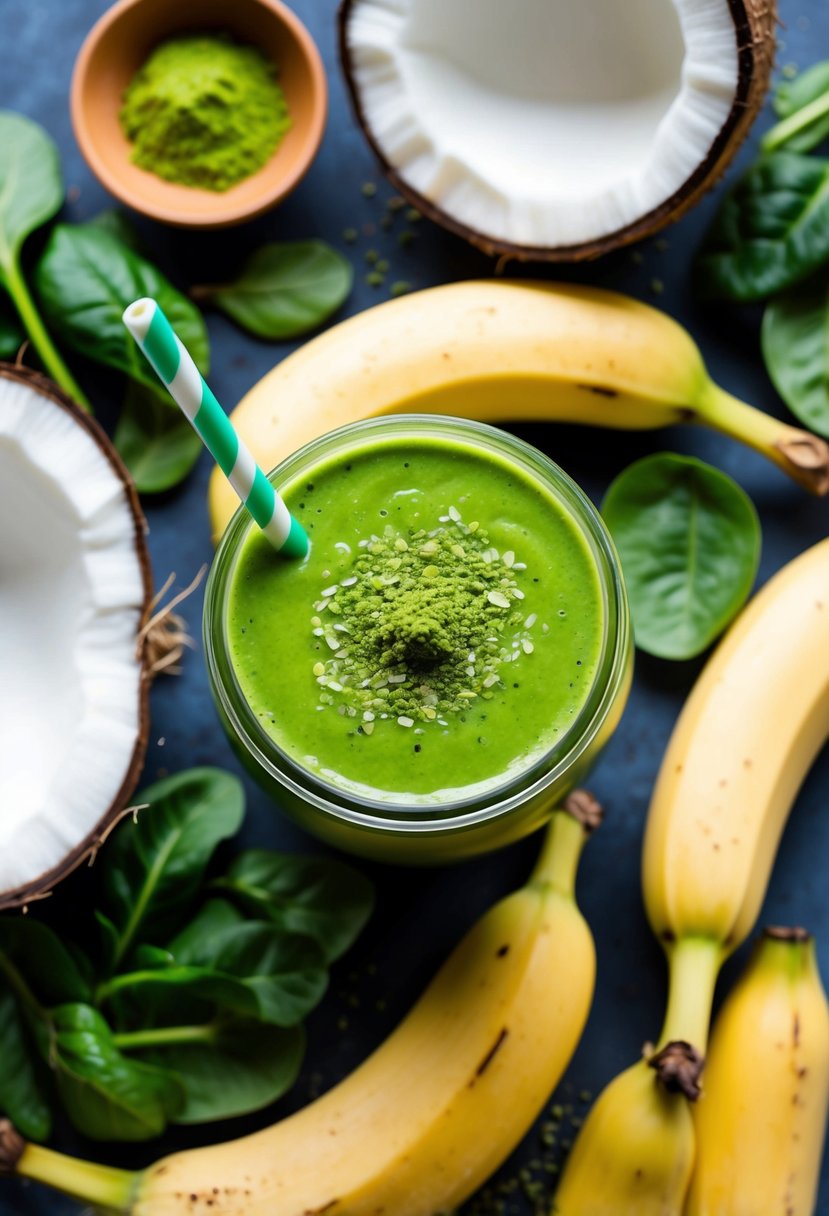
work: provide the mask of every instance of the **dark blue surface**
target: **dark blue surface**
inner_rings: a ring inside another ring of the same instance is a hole
[[[575,1104],[582,1090],[596,1092],[658,1032],[664,999],[664,966],[644,920],[639,891],[639,848],[649,793],[673,722],[701,664],[669,664],[639,656],[630,708],[590,782],[607,810],[607,823],[586,851],[578,886],[598,946],[598,984],[591,1020],[560,1093]],[[328,999],[310,1021],[307,1065],[293,1094],[271,1111],[233,1124],[233,1135],[264,1125],[342,1077],[382,1039],[406,1010],[473,918],[525,877],[537,846],[530,840],[503,852],[453,869],[406,872],[364,865],[379,887],[379,911],[355,951],[335,969]],[[392,263],[388,283],[400,278],[419,288],[457,278],[493,275],[493,263],[424,220],[407,250],[379,226],[389,195],[348,109],[335,58],[334,0],[296,0],[295,7],[317,40],[329,71],[332,110],[322,151],[303,185],[274,214],[246,227],[221,234],[193,234],[139,222],[153,258],[181,285],[218,279],[246,253],[268,238],[325,237],[352,258],[358,274],[346,312],[358,312],[388,294],[365,284],[365,251],[373,248]],[[692,330],[715,377],[724,387],[774,414],[786,413],[761,367],[758,339],[759,310],[711,308],[692,299],[689,263],[718,199],[719,191],[661,237],[588,266],[530,273],[616,287],[664,308]],[[697,454],[729,472],[752,494],[765,531],[760,582],[801,550],[826,535],[829,504],[809,497],[758,457],[726,439],[686,429],[646,436],[550,427],[514,428],[556,458],[598,502],[611,478],[636,456],[666,448]],[[0,102],[42,122],[59,144],[69,195],[65,217],[84,220],[112,202],[83,163],[70,129],[67,98],[73,59],[88,28],[107,6],[90,0],[0,0],[5,49],[0,65]],[[760,922],[805,924],[817,933],[823,972],[829,981],[829,913],[821,859],[829,855],[829,755],[823,755],[803,789],[784,839]],[[160,680],[153,692],[151,740],[145,778],[206,762],[239,771],[211,708],[201,655],[188,655],[182,678]],[[156,584],[173,571],[182,587],[211,555],[205,500],[209,463],[205,456],[185,488],[146,505]],[[228,407],[293,347],[254,342],[214,314],[208,318],[213,348],[212,388]],[[824,0],[780,0],[784,22],[777,64],[804,66],[829,54],[829,9]],[[301,851],[319,850],[246,780],[250,804],[242,842]],[[230,1135],[228,1128],[200,1129],[138,1149],[84,1145],[64,1130],[57,1142],[80,1153],[134,1166],[151,1161],[171,1145]],[[78,1206],[41,1189],[4,1183],[0,1188],[0,1216],[69,1216]],[[120,384],[79,363],[77,370],[104,422],[111,422],[121,395]],[[737,162],[737,171],[752,159],[758,132],[771,121],[767,110]],[[535,1134],[515,1155],[513,1167],[539,1155]],[[194,634],[199,629],[200,593],[184,609]],[[71,902],[82,876],[70,880],[55,899]],[[720,995],[744,957],[744,950],[725,969]],[[825,1168],[820,1210],[829,1211],[829,1170]],[[361,232],[356,245],[346,245],[341,233],[352,226]],[[509,1211],[531,1213],[531,1205],[513,1197]],[[374,199],[361,193],[366,180],[379,184]]]

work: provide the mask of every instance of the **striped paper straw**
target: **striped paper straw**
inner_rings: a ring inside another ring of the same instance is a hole
[[[247,510],[277,551],[285,557],[305,557],[309,550],[309,542],[303,527],[289,512],[283,501],[240,438],[156,301],[150,298],[142,298],[129,305],[123,314],[123,322],[176,403],[182,410],[229,481]]]

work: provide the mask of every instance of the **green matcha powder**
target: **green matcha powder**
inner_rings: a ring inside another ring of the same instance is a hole
[[[322,589],[310,624],[321,656],[312,669],[320,689],[320,707],[335,706],[338,712],[352,718],[360,716],[360,732],[371,735],[376,719],[393,718],[404,728],[432,721],[448,725],[448,716],[470,708],[471,701],[491,699],[511,661],[534,650],[531,634],[536,614],[524,615],[519,577],[526,568],[510,550],[500,555],[476,521],[466,524],[453,506],[435,530],[410,530],[404,535],[387,525],[382,533],[362,540],[351,573],[342,582]]]
[[[275,65],[256,47],[237,44],[224,34],[201,34],[172,38],[157,47],[126,89],[120,117],[122,128],[134,145],[132,159],[135,164],[170,182],[223,192],[258,170],[266,163],[291,125],[284,94],[277,81]]]

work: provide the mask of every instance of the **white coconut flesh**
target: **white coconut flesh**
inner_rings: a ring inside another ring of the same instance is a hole
[[[626,228],[676,194],[705,159],[734,106],[738,83],[737,35],[728,0],[353,0],[345,32],[347,56],[365,125],[383,157],[406,184],[465,227],[515,245],[552,247],[582,244]]]
[[[60,867],[87,841],[114,803],[130,769],[141,730],[141,666],[135,645],[148,590],[136,540],[136,521],[125,484],[93,435],[68,411],[26,383],[0,376],[0,896],[28,885]]]

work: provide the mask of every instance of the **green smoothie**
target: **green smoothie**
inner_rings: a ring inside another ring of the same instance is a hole
[[[424,806],[477,797],[509,782],[540,760],[566,734],[591,690],[600,656],[604,626],[601,590],[593,556],[566,506],[520,467],[493,452],[447,438],[399,436],[368,439],[280,488],[287,505],[311,537],[311,554],[301,565],[279,559],[257,529],[250,527],[234,559],[228,599],[227,648],[239,687],[266,735],[302,768],[350,795],[377,802]]]

